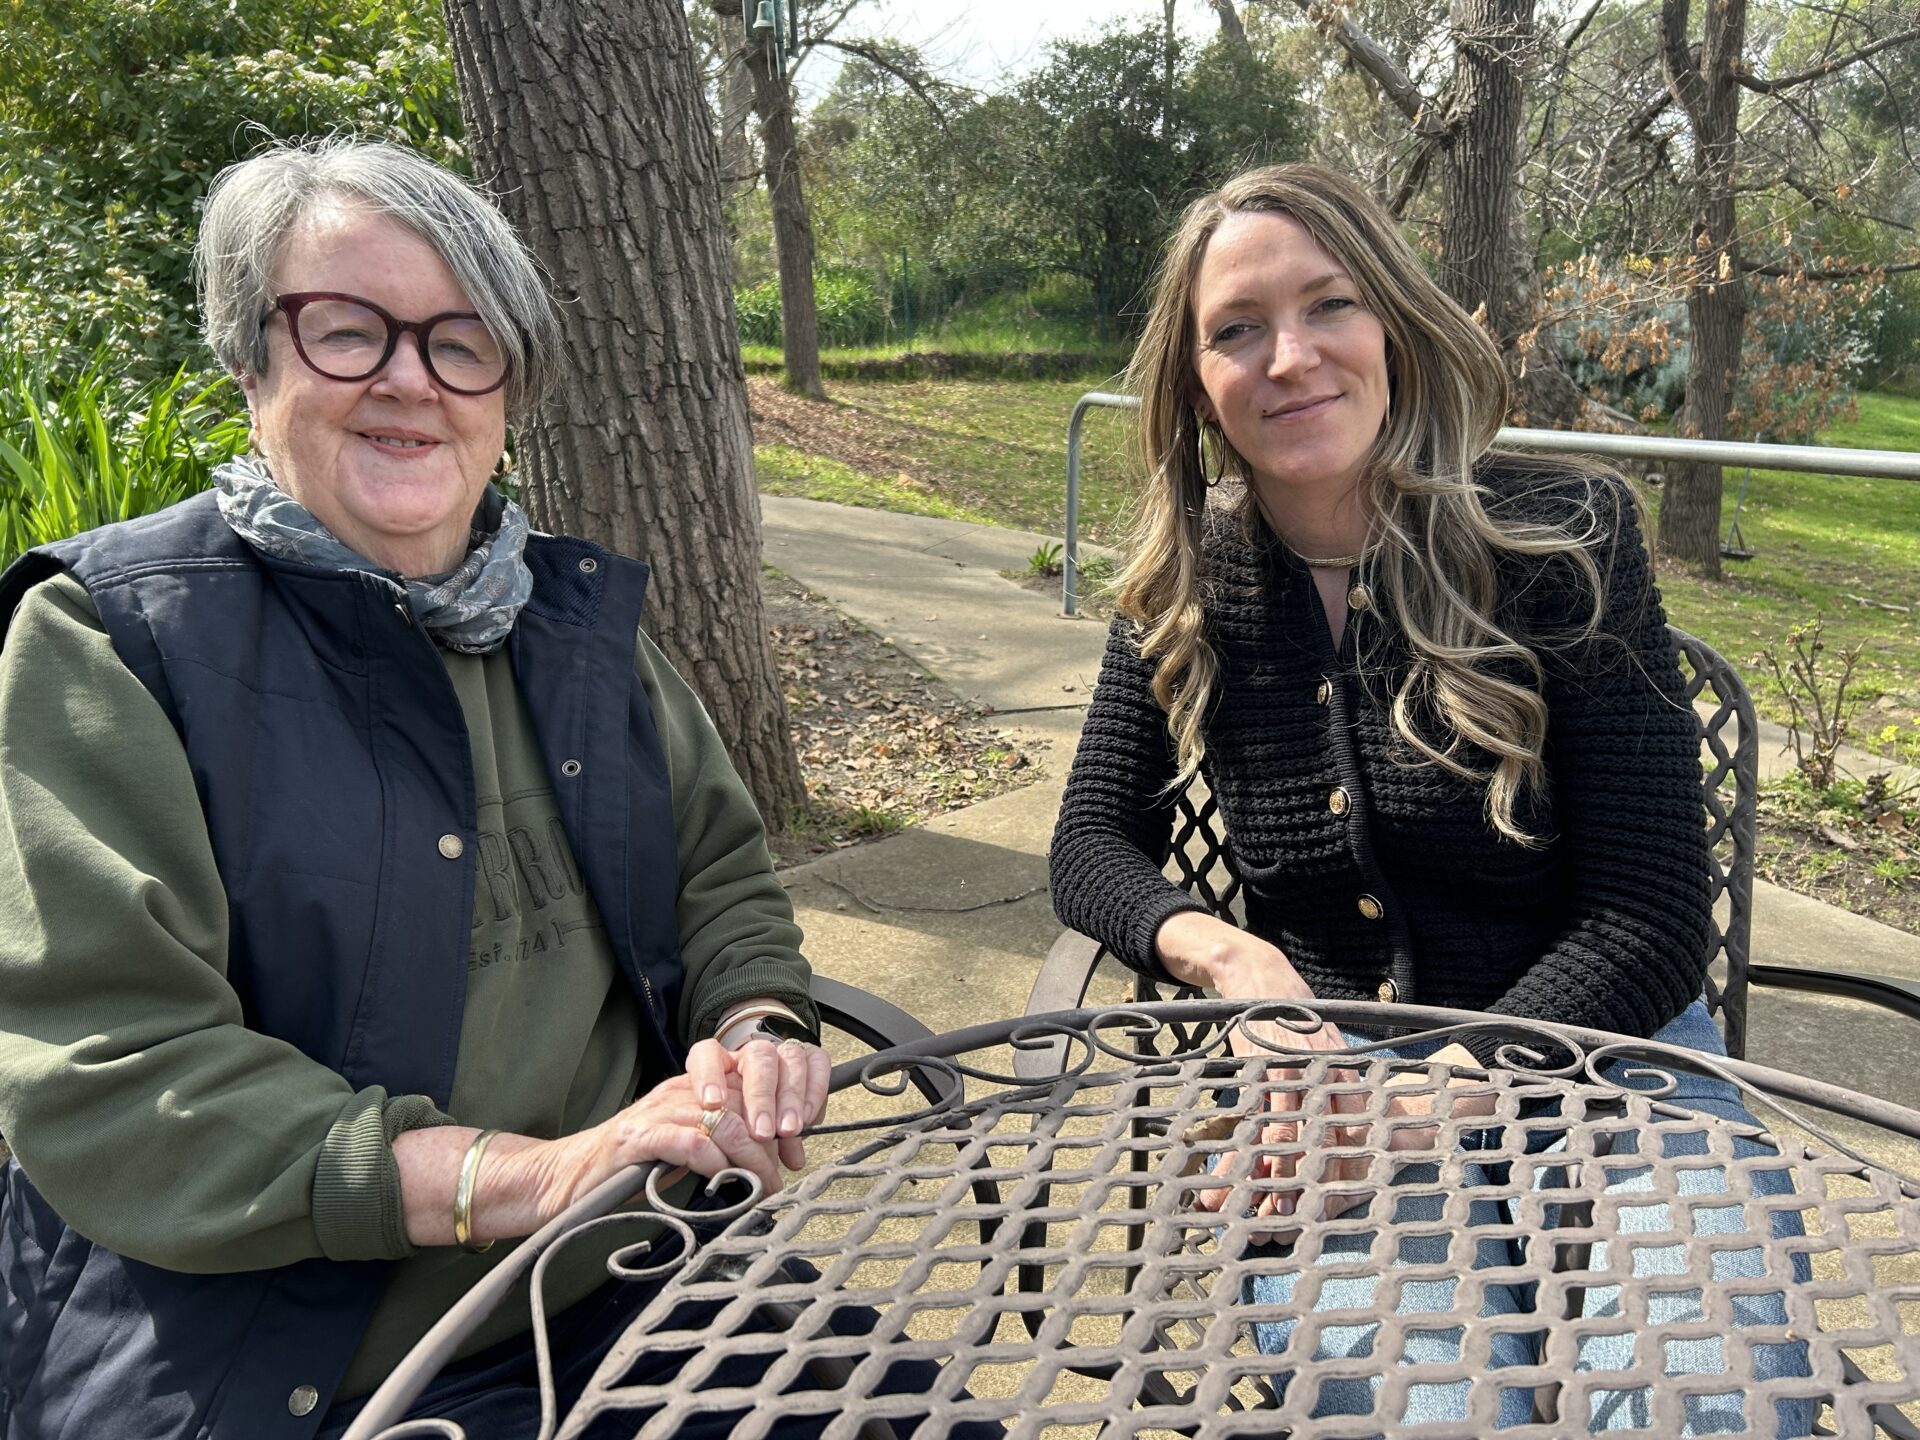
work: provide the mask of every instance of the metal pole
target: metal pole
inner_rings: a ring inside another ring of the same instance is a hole
[[[1796,472],[1920,481],[1920,453],[1854,449],[1843,447],[1764,444],[1504,427],[1496,435],[1496,444],[1519,449],[1623,458],[1708,462]],[[1103,392],[1087,392],[1076,403],[1069,422],[1062,614],[1072,617],[1076,612],[1077,545],[1081,430],[1085,412],[1093,406],[1138,409],[1139,397]]]
[[[1082,425],[1086,411],[1095,406],[1129,409],[1139,409],[1139,397],[1089,391],[1076,402],[1070,418],[1067,436],[1067,480],[1063,567],[1063,615],[1073,617],[1076,612],[1077,547],[1079,488]]]
[[[1514,428],[1500,429],[1495,443],[1522,449],[1614,457],[1707,462],[1788,471],[1879,478],[1920,480],[1920,453],[1853,449],[1843,447],[1786,445]]]

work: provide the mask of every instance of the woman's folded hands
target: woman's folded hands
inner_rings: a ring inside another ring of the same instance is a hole
[[[1287,1217],[1297,1212],[1307,1185],[1347,1185],[1367,1179],[1370,1121],[1326,1125],[1316,1133],[1326,1146],[1355,1153],[1332,1155],[1315,1167],[1302,1146],[1304,1110],[1310,1092],[1300,1082],[1304,1068],[1279,1062],[1266,1071],[1273,1088],[1264,1091],[1265,1110],[1276,1118],[1262,1126],[1248,1178],[1258,1198],[1247,1213],[1256,1216]],[[1394,1154],[1433,1149],[1440,1125],[1390,1124],[1398,1120],[1433,1115],[1438,1093],[1428,1082],[1430,1064],[1478,1066],[1476,1058],[1459,1043],[1449,1043],[1416,1068],[1395,1072],[1384,1081],[1382,1089],[1413,1091],[1388,1098],[1381,1113],[1391,1126],[1384,1145],[1372,1146]],[[1363,1071],[1331,1066],[1326,1072],[1325,1112],[1330,1116],[1361,1115],[1369,1109],[1368,1096],[1359,1086]],[[1445,1081],[1446,1088],[1472,1091],[1452,1098],[1450,1113],[1462,1117],[1488,1116],[1494,1111],[1494,1092],[1469,1076],[1453,1073]],[[1299,1036],[1265,1023],[1247,1028],[1272,1043],[1292,1048],[1339,1049],[1312,1040],[1334,1029],[1328,1025],[1311,1037]],[[1370,1192],[1356,1187],[1327,1195],[1321,1208],[1325,1218],[1334,1219],[1364,1204]],[[1226,1205],[1233,1188],[1225,1185],[1199,1190],[1195,1203],[1216,1212]],[[1203,1133],[1189,1132],[1189,1140],[1218,1138],[1238,1127],[1238,1116],[1225,1112],[1220,1130]],[[1213,1172],[1224,1177],[1234,1174],[1237,1151],[1222,1152]],[[1265,1047],[1236,1031],[1235,1054],[1260,1054]],[[1269,1244],[1291,1238],[1291,1231],[1260,1232],[1258,1240]],[[1271,1182],[1306,1176],[1300,1188],[1278,1188]]]
[[[547,1140],[501,1133],[486,1146],[472,1184],[471,1229],[474,1242],[528,1235],[617,1173],[638,1163],[657,1162],[709,1177],[731,1168],[751,1173],[768,1192],[782,1185],[781,1165],[797,1170],[806,1162],[799,1134],[825,1111],[829,1065],[824,1051],[805,1042],[754,1040],[732,1052],[704,1039],[689,1053],[688,1070],[663,1082],[603,1122],[573,1135]],[[395,1138],[407,1237],[416,1246],[454,1244],[454,1199],[462,1160],[479,1132],[463,1126],[411,1130]]]
[[[1315,1132],[1326,1145],[1356,1153],[1331,1157],[1319,1166],[1303,1166],[1303,1110],[1309,1094],[1300,1082],[1304,1068],[1277,1055],[1257,1098],[1273,1118],[1263,1125],[1248,1180],[1257,1198],[1249,1210],[1253,1216],[1287,1217],[1298,1209],[1304,1189],[1272,1184],[1304,1173],[1320,1185],[1365,1180],[1369,1166],[1361,1147],[1368,1143],[1369,1123],[1329,1124]],[[1168,972],[1181,981],[1210,988],[1225,998],[1265,1002],[1312,1001],[1313,992],[1277,947],[1203,911],[1184,911],[1167,918],[1155,936],[1155,953]],[[1347,1049],[1347,1040],[1333,1024],[1300,1031],[1272,1020],[1237,1025],[1229,1039],[1234,1053],[1243,1057],[1274,1053],[1273,1049],[1337,1052]],[[1328,1115],[1365,1114],[1369,1097],[1357,1087],[1362,1070],[1329,1066],[1325,1102]],[[1432,1115],[1436,1096],[1431,1086],[1412,1094],[1391,1097],[1383,1108],[1387,1121]],[[1395,1124],[1383,1148],[1393,1153],[1433,1148],[1440,1128]],[[1491,1090],[1455,1098],[1450,1113],[1463,1116],[1491,1115],[1494,1101]],[[1332,1219],[1364,1203],[1366,1192],[1355,1189],[1328,1198],[1324,1213]],[[1459,1043],[1449,1043],[1430,1058],[1444,1064],[1477,1066],[1478,1060]],[[1216,1212],[1226,1204],[1233,1187],[1226,1184],[1197,1191],[1196,1203]],[[1389,1089],[1423,1086],[1428,1072],[1424,1067],[1393,1074],[1384,1084]],[[1218,1139],[1238,1127],[1223,1117],[1220,1124],[1189,1135],[1188,1139]],[[1214,1174],[1233,1175],[1238,1152],[1226,1150],[1213,1165]],[[1449,1087],[1474,1086],[1472,1079],[1455,1074],[1446,1081]],[[1261,1238],[1284,1239],[1276,1231]]]

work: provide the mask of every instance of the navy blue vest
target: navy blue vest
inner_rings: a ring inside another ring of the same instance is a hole
[[[263,557],[233,536],[206,493],[154,516],[104,528],[29,554],[0,578],[0,638],[26,588],[62,569],[84,582],[120,657],[155,696],[182,737],[231,909],[228,973],[252,1028],[286,1041],[360,1086],[449,1101],[461,1027],[478,844],[470,745],[458,700],[433,643],[409,617],[397,586],[377,576],[323,572]],[[313,1260],[270,1271],[217,1275],[174,1273],[119,1256],[70,1231],[11,1161],[0,1175],[0,1436],[7,1440],[301,1440],[314,1433],[388,1278],[387,1264]],[[565,828],[622,969],[643,1001],[642,1053],[658,1057],[658,1080],[684,1060],[677,1029],[681,982],[675,914],[678,867],[667,766],[633,659],[647,568],[581,540],[534,536],[526,551],[535,589],[509,640],[511,662],[534,722]]]

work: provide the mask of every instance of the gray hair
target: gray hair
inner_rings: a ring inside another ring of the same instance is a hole
[[[560,343],[557,316],[543,278],[524,243],[487,195],[452,172],[401,146],[332,136],[308,144],[282,144],[228,168],[215,180],[205,203],[194,260],[206,339],[218,360],[231,374],[263,375],[269,362],[263,321],[272,304],[272,272],[282,245],[295,224],[321,201],[346,200],[396,220],[431,244],[512,359],[506,397],[508,412],[521,416],[539,402],[546,389]]]

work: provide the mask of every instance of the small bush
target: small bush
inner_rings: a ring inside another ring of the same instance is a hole
[[[1839,651],[1839,674],[1821,660],[1825,650],[1822,620],[1817,618],[1789,630],[1785,641],[1790,650],[1784,663],[1772,648],[1762,649],[1760,657],[1771,669],[1778,691],[1789,710],[1788,729],[1797,772],[1815,792],[1826,792],[1836,784],[1836,756],[1851,726],[1851,714],[1861,701],[1857,691],[1851,698],[1848,693],[1864,643],[1860,641]]]
[[[861,270],[831,266],[815,272],[815,297],[819,342],[823,346],[851,346],[869,344],[883,338],[887,327],[887,308],[871,277]],[[775,279],[736,293],[735,300],[740,338],[744,344],[779,345],[782,340],[779,285]]]
[[[780,343],[781,329],[779,289],[777,280],[767,280],[735,294],[737,326],[743,344],[776,346]]]

